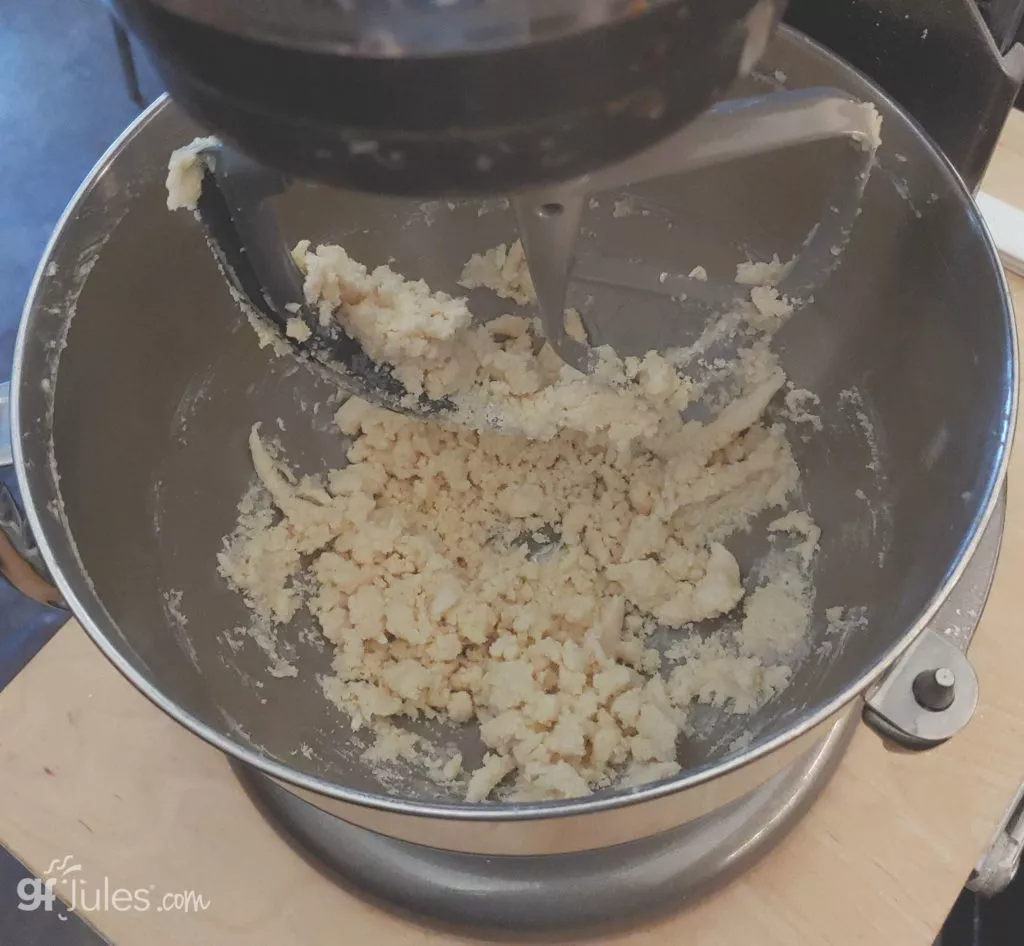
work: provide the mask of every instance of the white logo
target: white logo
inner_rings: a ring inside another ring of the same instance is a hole
[[[154,885],[132,888],[113,885],[108,877],[102,878],[102,883],[92,884],[82,877],[77,876],[83,869],[70,853],[51,862],[41,877],[23,877],[17,884],[18,910],[33,911],[41,908],[47,912],[57,912],[61,921],[68,918],[63,911],[65,904],[71,912],[90,913],[111,911],[201,912],[209,908],[211,902],[194,890],[172,891],[156,894]]]

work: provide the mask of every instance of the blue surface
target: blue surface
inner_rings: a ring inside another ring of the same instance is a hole
[[[138,112],[124,92],[110,21],[99,0],[1,0],[0,5],[0,192],[3,196],[3,210],[0,214],[0,321],[0,378],[8,376],[18,317],[38,259],[63,208],[97,158]]]

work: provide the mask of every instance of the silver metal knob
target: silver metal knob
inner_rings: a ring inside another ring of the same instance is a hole
[[[920,706],[931,711],[938,712],[948,709],[952,704],[955,698],[955,688],[956,680],[954,672],[945,666],[920,672],[915,678],[912,687],[915,698]]]

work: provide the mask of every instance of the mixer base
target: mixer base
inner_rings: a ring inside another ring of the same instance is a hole
[[[431,923],[517,934],[537,934],[623,925],[675,910],[746,868],[782,838],[821,791],[833,773],[860,716],[859,707],[838,721],[824,740],[800,760],[745,797],[712,814],[661,835],[605,849],[562,855],[499,857],[452,852],[396,840],[350,824],[298,798],[252,768],[235,763],[236,772],[266,818],[299,851],[355,892]]]

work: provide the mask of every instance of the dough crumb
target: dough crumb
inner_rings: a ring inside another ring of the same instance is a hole
[[[489,288],[502,298],[509,299],[520,305],[526,305],[536,302],[536,294],[526,262],[525,253],[521,241],[517,239],[510,247],[505,244],[501,244],[480,254],[474,254],[463,268],[458,285],[468,289]]]
[[[564,324],[566,335],[570,338],[582,344],[589,344],[588,336],[580,314],[575,308],[566,308],[564,315]]]
[[[795,308],[793,301],[782,295],[773,286],[755,286],[750,293],[750,297],[758,313],[766,320],[780,322],[792,314]]]
[[[753,286],[775,286],[790,270],[795,262],[795,258],[783,263],[776,253],[769,261],[748,261],[737,264],[735,282],[742,285]]]
[[[195,138],[191,143],[175,150],[169,160],[166,182],[167,198],[166,204],[169,210],[186,209],[195,210],[201,192],[203,177],[205,172],[198,153],[204,149],[216,146],[221,142],[215,137]]]
[[[300,342],[307,340],[312,333],[309,327],[300,318],[288,318],[286,325],[286,335]]]
[[[811,425],[814,430],[820,431],[824,428],[821,418],[810,411],[808,407],[816,407],[820,405],[820,398],[809,390],[798,388],[792,388],[785,396],[786,415],[793,423],[803,423]]]
[[[632,197],[626,197],[614,200],[612,218],[621,218],[630,216],[637,212]]]

